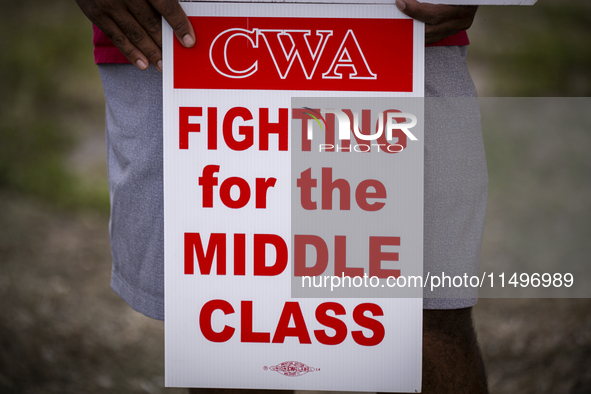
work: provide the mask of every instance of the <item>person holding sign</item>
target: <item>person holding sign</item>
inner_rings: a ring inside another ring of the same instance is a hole
[[[163,233],[162,168],[162,80],[159,73],[166,65],[162,64],[161,16],[169,23],[182,46],[192,47],[198,40],[186,15],[176,0],[76,0],[81,9],[95,25],[95,59],[98,64],[106,98],[109,181],[112,206],[110,232],[114,264],[112,282],[113,289],[136,310],[154,319],[163,319]],[[459,131],[472,136],[475,148],[468,152],[451,146],[445,140],[446,130],[435,132],[435,120],[429,124],[427,118],[425,130],[432,140],[426,140],[425,189],[425,271],[453,273],[477,270],[485,208],[487,176],[479,129]],[[450,299],[424,298],[423,357],[423,393],[487,393],[486,379],[472,322],[471,307],[476,303],[476,299]],[[405,14],[426,23],[426,48],[425,93],[432,97],[473,97],[477,94],[465,65],[467,37],[464,31],[471,26],[477,7],[423,4],[415,0],[396,0],[396,6]],[[460,182],[464,206],[457,208],[457,190],[447,185]],[[443,168],[456,168],[450,174],[440,175]],[[465,180],[465,168],[471,172],[470,182]],[[194,389],[194,392],[216,392],[216,390]],[[449,211],[458,213],[458,217],[447,217]],[[448,247],[449,243],[464,245],[458,248]],[[428,143],[440,145],[429,148]],[[462,241],[467,234],[469,242]]]

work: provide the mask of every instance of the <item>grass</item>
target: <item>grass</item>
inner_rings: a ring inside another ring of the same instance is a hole
[[[68,162],[69,156],[91,127],[101,127],[102,119],[100,82],[92,60],[91,28],[72,1],[61,0],[49,2],[37,1],[17,2],[7,1],[0,4],[0,23],[3,40],[0,41],[0,90],[4,94],[0,104],[0,188],[34,196],[64,208],[87,207],[108,212],[108,197],[103,167],[101,177],[88,181],[89,176],[78,173]]]
[[[484,71],[486,78],[486,87],[479,86],[480,95],[503,97],[572,96],[584,97],[591,95],[591,47],[588,43],[591,36],[591,3],[586,0],[539,0],[533,7],[515,6],[482,6],[478,11],[473,27],[470,31],[471,42],[469,62],[471,68]]]

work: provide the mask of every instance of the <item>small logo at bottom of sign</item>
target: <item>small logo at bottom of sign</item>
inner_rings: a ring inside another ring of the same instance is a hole
[[[320,368],[316,368],[308,366],[300,362],[296,361],[288,361],[272,366],[264,366],[263,370],[268,371],[266,370],[274,371],[281,374],[285,376],[294,377],[298,377],[310,372],[320,371]]]

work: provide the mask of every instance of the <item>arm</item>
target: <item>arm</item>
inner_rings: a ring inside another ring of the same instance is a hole
[[[396,0],[396,5],[402,12],[411,17],[425,23],[425,36],[426,44],[430,44],[469,28],[473,22],[477,8],[477,6],[462,6],[420,3],[416,0]]]
[[[161,16],[172,26],[176,36],[185,47],[192,47],[195,42],[195,35],[192,27],[184,11],[176,0],[75,0],[86,16],[110,38],[114,44],[127,58],[133,64],[140,70],[146,70],[151,62],[158,70],[162,71],[162,31]]]

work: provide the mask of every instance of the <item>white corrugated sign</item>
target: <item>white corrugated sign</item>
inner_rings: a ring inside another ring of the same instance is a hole
[[[164,118],[165,310],[166,386],[195,387],[412,392],[421,388],[422,298],[326,298],[292,298],[292,273],[296,282],[304,276],[293,269],[294,247],[327,247],[330,262],[313,275],[368,274],[349,257],[347,262],[331,255],[350,251],[354,243],[332,227],[310,226],[312,219],[296,226],[292,213],[293,205],[317,218],[369,217],[372,225],[356,226],[367,230],[364,248],[376,286],[385,287],[387,277],[422,273],[422,171],[423,165],[422,106],[415,101],[407,106],[405,99],[423,97],[424,27],[390,5],[211,3],[183,3],[195,29],[198,43],[189,50],[178,44],[169,26],[164,26]],[[374,171],[348,171],[345,165],[307,162],[306,151],[317,150],[339,160],[349,155],[361,154],[367,147],[377,159],[388,161]],[[331,205],[321,194],[339,187],[341,179],[351,187]],[[385,140],[370,141],[371,128]],[[328,131],[338,136],[331,151]],[[306,271],[313,263],[309,261],[298,268]],[[389,151],[381,153],[374,143]],[[403,135],[403,122],[409,133]]]

